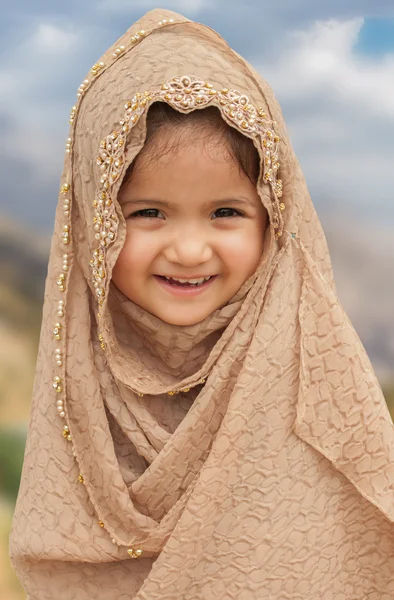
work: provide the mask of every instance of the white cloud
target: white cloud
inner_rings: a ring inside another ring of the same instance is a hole
[[[374,218],[382,220],[381,209],[394,223],[394,212],[391,200],[394,187],[394,170],[392,166],[394,122],[394,54],[387,54],[381,58],[373,58],[356,53],[356,45],[365,19],[355,18],[342,21],[334,20],[318,21],[308,29],[289,33],[275,62],[261,67],[262,61],[253,62],[272,88],[282,107],[286,107],[285,116],[289,133],[309,186],[314,190],[315,197],[320,193],[323,198],[333,198],[341,205],[353,206],[353,210],[372,213],[375,205]]]
[[[28,47],[34,52],[42,52],[61,53],[69,50],[78,45],[78,37],[76,33],[47,23],[41,23],[33,34]]]
[[[212,1],[206,0],[167,0],[165,8],[169,10],[179,11],[180,13],[195,14],[204,9],[209,9],[212,5]],[[101,0],[98,5],[98,8],[104,11],[111,12],[130,12],[130,4],[129,0]],[[133,10],[140,9],[148,11],[157,8],[157,2],[154,0],[134,0],[132,6]]]
[[[283,109],[291,139],[309,185],[323,197],[333,196],[339,202],[352,202],[366,209],[374,203],[385,205],[394,222],[394,209],[390,200],[394,186],[394,172],[390,163],[393,154],[394,86],[394,54],[373,58],[357,54],[356,46],[364,21],[361,17],[352,19],[318,21],[296,31],[282,33],[277,23],[276,55],[251,60],[271,86]],[[8,156],[25,160],[33,167],[38,191],[42,179],[58,181],[68,129],[68,112],[75,99],[76,90],[88,70],[87,56],[91,56],[93,63],[105,49],[101,45],[111,32],[99,28],[98,19],[85,30],[48,21],[40,23],[22,43],[14,46],[0,67],[0,116],[9,122],[1,137]],[[173,0],[170,7],[180,10],[187,0]],[[127,7],[123,0],[111,0],[111,7]],[[202,7],[206,0],[195,0],[195,4],[187,2],[188,7]],[[148,9],[149,1],[137,0],[137,6]],[[102,0],[101,7],[109,4],[109,0]]]
[[[289,33],[284,46],[284,51],[275,65],[260,70],[277,94],[289,100],[304,98],[309,94],[320,92],[324,97],[362,111],[366,111],[371,115],[379,115],[394,120],[394,54],[386,54],[383,58],[377,59],[358,55],[355,50],[359,34],[364,24],[364,18],[355,18],[346,21],[330,20],[316,22],[311,29]]]
[[[63,27],[44,22],[37,25],[13,51],[0,69],[0,109],[3,119],[7,119],[10,126],[1,136],[7,147],[7,155],[26,162],[33,167],[38,182],[42,179],[47,181],[59,174],[62,161],[62,150],[68,127],[68,113],[74,94],[69,89],[69,99],[56,97],[59,84],[59,74],[64,73],[69,74],[70,66],[74,67],[84,45],[83,34],[67,25]]]

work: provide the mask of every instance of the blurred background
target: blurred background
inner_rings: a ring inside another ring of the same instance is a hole
[[[252,0],[166,0],[161,5],[214,28],[261,73],[273,89],[281,105],[292,141],[329,242],[339,296],[369,354],[393,416],[394,406],[394,4],[385,0],[355,0],[345,3],[341,0],[276,0],[272,2]],[[8,537],[22,464],[37,349],[48,254],[68,127],[68,116],[79,86],[98,57],[136,20],[157,4],[148,0],[70,0],[66,2],[13,0],[2,13],[0,24],[0,175],[2,190],[0,200],[0,600],[18,600],[26,597],[8,561]]]

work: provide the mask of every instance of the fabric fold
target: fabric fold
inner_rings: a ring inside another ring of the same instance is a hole
[[[300,332],[300,385],[294,431],[304,441],[324,455],[357,489],[361,495],[381,510],[390,521],[394,523],[394,430],[392,420],[369,359],[354,329],[337,299],[317,270],[316,265],[303,248],[305,260],[299,314]]]

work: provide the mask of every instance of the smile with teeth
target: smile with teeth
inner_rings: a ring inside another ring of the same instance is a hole
[[[213,276],[208,276],[203,278],[195,279],[187,279],[162,276],[158,276],[161,278],[174,285],[187,286],[198,286],[210,280]]]

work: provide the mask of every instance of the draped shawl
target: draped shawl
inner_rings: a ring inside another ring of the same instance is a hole
[[[169,11],[153,10],[136,23],[95,64],[80,87],[72,110],[46,284],[42,327],[25,458],[10,542],[11,560],[30,600],[240,600],[393,599],[394,593],[394,427],[370,362],[336,295],[326,241],[285,127],[281,110],[268,83],[213,30]],[[182,327],[166,324],[125,298],[111,282],[111,272],[127,234],[117,195],[126,170],[145,143],[147,110],[153,102],[166,102],[181,113],[216,105],[225,121],[253,140],[262,161],[257,191],[269,215],[270,227],[259,267],[228,303],[197,325]]]

